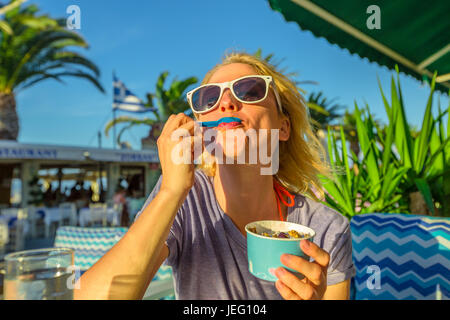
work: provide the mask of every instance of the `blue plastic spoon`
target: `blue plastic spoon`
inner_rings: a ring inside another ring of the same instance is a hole
[[[217,127],[220,123],[241,122],[241,119],[234,117],[224,117],[216,121],[214,121],[198,122],[200,123],[202,127]]]

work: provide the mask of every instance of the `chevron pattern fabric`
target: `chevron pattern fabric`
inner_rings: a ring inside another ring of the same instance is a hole
[[[155,275],[152,281],[163,280],[168,279],[172,277],[172,269],[170,266],[162,265],[161,266],[158,271]]]
[[[163,264],[162,264],[160,268],[159,268],[152,281],[158,281],[163,280],[170,279],[173,277],[172,268]],[[175,294],[174,293],[159,299],[162,300],[176,300]]]
[[[79,267],[82,273],[84,272],[92,266],[118,242],[128,230],[128,228],[119,227],[113,228],[94,228],[74,227],[64,226],[57,229],[54,246],[74,249],[74,264]],[[152,281],[156,281],[168,279],[172,278],[172,269],[168,266],[162,265],[155,275]],[[173,294],[168,296],[161,299],[162,300],[172,300],[176,298]]]
[[[353,259],[356,270],[356,274],[354,279],[355,299],[385,300],[450,299],[450,219],[417,215],[401,214],[374,213],[354,216],[350,224],[352,233]]]
[[[62,247],[74,249],[75,253],[74,262],[76,266],[80,267],[81,271],[85,271],[98,261],[98,260],[118,242],[127,231],[127,228],[95,228],[73,227],[64,226],[57,229],[54,245],[56,247]]]

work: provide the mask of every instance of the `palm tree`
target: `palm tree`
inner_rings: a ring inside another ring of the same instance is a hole
[[[9,11],[10,11],[15,8],[19,6],[23,3],[27,1],[28,0],[11,0],[9,4],[5,5],[4,5],[0,3],[0,14],[4,14]]]
[[[336,99],[328,100],[321,91],[317,93],[313,92],[308,96],[306,103],[310,110],[310,115],[313,126],[314,131],[317,132],[317,130],[326,130],[328,126],[333,125],[333,123],[342,117],[342,113],[337,112],[345,108],[345,106],[339,104],[335,104],[334,101]]]
[[[13,0],[7,5],[2,5],[0,2],[0,15],[2,15],[12,10],[27,0]],[[8,23],[2,20],[0,20],[0,31],[2,31],[8,34],[8,35],[12,35],[12,30]]]
[[[149,117],[141,119],[128,116],[122,116],[112,120],[106,124],[104,131],[106,136],[108,136],[109,130],[118,124],[125,123],[126,125],[122,127],[118,134],[116,143],[121,144],[121,137],[124,132],[137,125],[146,125],[150,127],[149,136],[142,139],[143,146],[149,145],[156,145],[156,141],[161,131],[164,124],[171,114],[175,114],[183,112],[189,115],[191,114],[189,105],[185,98],[185,92],[188,87],[198,82],[197,77],[191,77],[181,80],[174,79],[170,85],[168,90],[164,89],[165,82],[169,74],[169,71],[164,71],[159,76],[156,84],[155,93],[148,93],[146,96],[147,100],[144,106],[151,108],[152,118]],[[153,100],[156,100],[156,109],[154,106]]]
[[[293,71],[288,72],[286,67],[281,68],[280,65],[281,67],[282,62],[284,62],[285,58],[284,58],[280,60],[274,60],[274,54],[272,53],[269,54],[264,57],[263,57],[261,48],[259,48],[253,55],[258,58],[264,60],[268,63],[272,64],[279,72],[283,74],[287,77],[292,79],[300,92],[305,93],[303,89],[299,87],[299,85],[308,84],[312,84],[317,85],[318,83],[317,82],[308,80],[300,81],[294,79],[300,75],[296,72],[291,72]]]
[[[53,79],[62,83],[62,77],[72,77],[83,78],[91,82],[102,92],[105,92],[98,80],[100,73],[96,65],[78,53],[66,49],[72,46],[76,47],[87,48],[87,44],[83,38],[75,32],[65,29],[66,19],[54,19],[46,15],[38,15],[39,8],[35,5],[23,7],[19,5],[12,6],[15,1],[11,1],[2,21],[3,26],[0,30],[0,139],[17,140],[19,132],[19,124],[15,96],[19,91],[30,87],[46,79]]]
[[[253,55],[258,58],[266,61],[266,62],[271,64],[281,73],[292,80],[296,86],[299,92],[306,95],[306,91],[300,87],[300,85],[311,84],[317,85],[318,83],[314,81],[306,80],[300,81],[294,80],[299,76],[297,72],[293,72],[291,71],[287,72],[287,68],[285,67],[281,68],[280,65],[285,59],[278,60],[274,61],[274,54],[272,53],[267,55],[263,57],[261,48],[259,48]],[[328,115],[328,113],[323,107],[316,103],[310,102],[306,102],[309,109],[314,111],[318,114]],[[314,125],[318,124],[312,119],[313,126]]]

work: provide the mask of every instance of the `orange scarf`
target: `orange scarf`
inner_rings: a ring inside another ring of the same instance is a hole
[[[288,207],[293,207],[295,203],[295,199],[293,195],[292,195],[280,184],[278,182],[275,178],[274,181],[274,188],[276,192],[277,203],[279,214],[280,219],[281,221],[285,221],[283,217],[280,204],[280,200]],[[283,193],[290,199],[290,203],[289,204],[283,199],[282,194]]]

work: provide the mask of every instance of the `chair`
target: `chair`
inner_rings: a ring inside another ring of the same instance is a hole
[[[120,226],[121,224],[122,217],[123,211],[123,204],[114,204],[112,208],[117,214],[114,214],[111,222],[112,226]]]
[[[172,268],[169,266],[161,265],[148,287],[144,295],[143,300],[176,300],[174,289],[174,279],[172,273]]]
[[[89,205],[90,213],[90,221],[94,226],[99,224],[104,227],[108,226],[107,225],[107,205],[103,203],[95,203]]]
[[[9,240],[9,234],[8,225],[5,220],[1,219],[0,220],[0,262],[3,258],[5,253],[5,247]]]
[[[121,239],[123,235],[127,232],[128,228],[89,228],[66,226],[62,226],[57,229],[54,246],[74,249],[75,253],[74,258],[74,265],[79,268],[83,272],[90,268],[94,264]]]
[[[66,225],[67,222],[70,226],[77,226],[77,209],[75,203],[67,202],[65,203],[61,203],[59,206],[60,211],[62,216],[62,225]]]
[[[75,251],[74,264],[83,273],[93,265],[121,239],[128,229],[123,227],[117,228],[88,228],[64,226],[57,229],[54,245],[56,247],[70,248]],[[162,266],[158,271],[148,288],[144,299],[169,299],[173,298],[173,284],[171,267]]]
[[[45,237],[47,230],[47,228],[45,222],[45,210],[42,209],[34,206],[30,206],[26,209],[28,209],[28,220],[31,226],[31,236],[32,238],[36,238],[41,235]]]
[[[63,218],[62,213],[59,207],[39,207],[34,211],[38,214],[30,215],[35,219],[39,219],[39,214],[43,218],[45,226],[45,233],[44,237],[47,238],[54,237],[56,232],[57,228],[62,225]]]
[[[121,221],[123,209],[123,205],[121,204],[114,203],[114,201],[113,200],[109,200],[106,202],[107,206],[107,217],[110,213],[112,214],[111,219],[111,226],[119,226],[121,225]],[[108,221],[109,223],[109,218]]]
[[[397,214],[376,213],[353,216],[350,224],[352,234],[353,260],[356,270],[352,288],[354,300],[368,299],[375,300],[406,300],[425,299],[429,300],[440,299],[450,299],[450,218],[445,218],[406,214]]]
[[[4,220],[7,221],[8,231],[8,240],[4,251],[9,252],[20,251],[24,249],[25,238],[28,233],[29,229],[29,224],[27,220],[28,214],[28,210],[23,208],[7,208],[1,210],[1,215]]]

